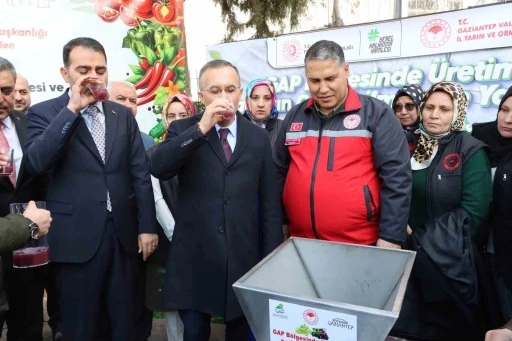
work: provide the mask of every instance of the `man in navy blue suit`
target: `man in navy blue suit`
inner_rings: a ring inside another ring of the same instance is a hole
[[[153,252],[157,244],[155,209],[148,164],[137,123],[130,110],[123,106],[109,101],[97,102],[87,88],[87,83],[108,83],[108,76],[105,51],[101,43],[89,38],[76,38],[67,43],[63,50],[64,65],[61,69],[61,74],[70,87],[62,96],[33,106],[28,113],[29,118],[26,161],[28,171],[33,174],[48,173],[47,208],[53,215],[52,232],[49,237],[51,259],[56,269],[56,278],[61,294],[62,331],[66,341],[94,341],[99,340],[132,341],[134,333],[133,297],[136,283],[137,252],[142,253],[145,260]]]
[[[238,111],[229,117],[224,112],[236,111],[242,92],[238,70],[231,63],[221,60],[207,62],[199,74],[200,98],[207,107],[203,114],[171,123],[166,139],[151,156],[152,175],[164,181],[178,175],[179,182],[176,224],[170,248],[162,297],[164,307],[178,310],[184,325],[184,341],[209,341],[211,315],[222,316],[226,319],[226,341],[246,341],[249,335],[249,327],[231,285],[260,261],[260,244],[266,257],[283,241],[280,199],[278,191],[276,169],[273,161],[270,143],[266,131],[244,119]]]

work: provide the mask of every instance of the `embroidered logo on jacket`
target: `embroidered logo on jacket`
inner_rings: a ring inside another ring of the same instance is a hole
[[[361,121],[361,117],[359,115],[355,114],[351,114],[346,117],[345,118],[343,121],[344,127],[348,129],[354,129],[359,125]]]
[[[454,170],[459,167],[459,166],[461,162],[459,153],[454,153],[447,155],[443,160],[443,166],[448,170]]]

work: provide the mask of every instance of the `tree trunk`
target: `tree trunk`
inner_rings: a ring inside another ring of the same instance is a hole
[[[334,27],[340,27],[344,26],[344,23],[341,17],[340,13],[340,9],[339,0],[334,0],[333,3],[332,25]]]

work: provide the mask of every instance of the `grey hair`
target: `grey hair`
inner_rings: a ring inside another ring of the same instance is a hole
[[[227,61],[218,59],[220,60],[213,60],[208,62],[200,69],[199,76],[199,81],[201,88],[202,86],[202,82],[201,82],[204,72],[210,69],[217,69],[225,67],[230,67],[234,69],[239,79],[239,86],[240,84],[240,75],[237,67],[231,63]]]
[[[17,76],[16,71],[12,63],[8,60],[2,57],[0,57],[0,72],[6,71],[10,71],[15,79],[15,81]]]
[[[125,81],[111,81],[110,83],[109,81],[107,88],[110,93],[112,89],[112,87],[116,84],[123,84],[129,86],[133,88],[135,88],[133,84],[129,82]]]
[[[336,61],[341,65],[345,65],[345,58],[344,54],[343,49],[340,45],[333,41],[324,40],[320,40],[312,45],[307,51],[305,57],[305,65],[308,61],[315,60],[319,60],[323,61],[331,59]]]

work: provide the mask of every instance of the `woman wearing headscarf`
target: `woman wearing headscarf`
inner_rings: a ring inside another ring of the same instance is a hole
[[[474,245],[475,237],[487,215],[490,201],[491,174],[484,144],[467,133],[469,126],[466,121],[467,99],[463,90],[458,84],[451,82],[442,82],[433,85],[427,92],[420,106],[420,123],[418,132],[407,135],[412,147],[411,165],[413,174],[413,187],[408,230],[409,236],[407,248],[416,251],[416,257],[399,318],[393,329],[393,335],[416,340],[482,340],[485,331],[480,316],[479,276],[475,267],[479,254]]]
[[[251,80],[248,84],[246,90],[246,110],[243,115],[245,117],[255,124],[257,124],[268,131],[271,142],[272,147],[277,137],[278,132],[283,123],[284,122],[278,119],[278,112],[276,102],[276,95],[275,88],[272,82],[266,78],[262,77]]]
[[[490,161],[493,177],[493,186],[491,208],[489,216],[489,224],[491,231],[486,251],[490,257],[495,286],[499,299],[499,304],[501,315],[504,321],[509,321],[502,330],[496,330],[488,334],[495,334],[495,340],[512,340],[512,217],[512,87],[510,87],[502,99],[499,106],[496,121],[474,125],[473,136],[487,144],[490,149]]]
[[[424,91],[420,85],[408,85],[398,90],[392,103],[392,107],[403,128],[405,133],[415,132],[420,123],[419,108],[424,96]]]
[[[155,200],[157,220],[161,228],[157,229],[159,245],[155,252],[148,259],[146,293],[146,305],[150,310],[155,311],[164,312],[166,322],[166,326],[168,341],[183,341],[183,324],[177,311],[169,311],[164,308],[161,303],[161,295],[169,247],[173,235],[175,222],[174,218],[176,211],[178,197],[178,180],[177,176],[167,181],[161,181],[151,176]],[[196,115],[198,112],[192,100],[184,95],[178,94],[170,96],[163,107],[162,114],[162,120],[166,130],[173,121],[187,118]],[[158,145],[147,151],[149,158],[154,153]]]

